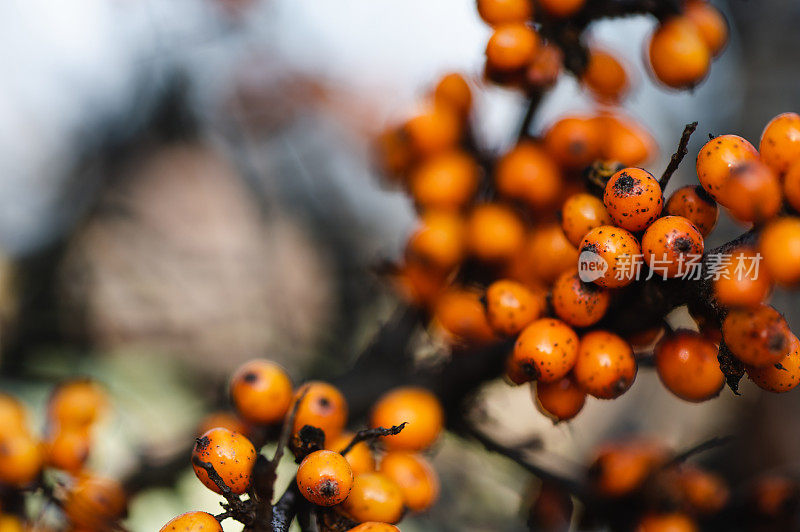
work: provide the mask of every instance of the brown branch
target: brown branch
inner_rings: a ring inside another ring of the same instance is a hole
[[[692,135],[697,128],[698,122],[694,122],[686,125],[681,136],[676,152],[673,154],[667,167],[659,180],[659,182],[662,192],[666,190],[666,188],[672,176],[677,169],[684,158],[688,153],[688,144]]]
[[[249,502],[242,501],[240,497],[232,492],[230,488],[217,472],[211,463],[202,461],[195,455],[192,459],[192,464],[205,470],[208,476],[221,492],[221,494],[227,502],[227,506],[226,510],[234,513],[232,517],[247,525],[253,520]]]
[[[379,427],[360,431],[355,435],[344,449],[339,454],[345,455],[353,449],[360,442],[386,436],[395,435],[399,434],[404,429],[408,422],[404,422],[399,425],[393,426],[390,428]]]
[[[684,462],[691,457],[697,454],[731,443],[736,438],[732,435],[727,436],[719,437],[715,437],[700,443],[678,454],[665,464],[664,468],[679,464]]]

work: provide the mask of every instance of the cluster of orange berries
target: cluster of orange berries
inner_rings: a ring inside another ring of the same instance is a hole
[[[247,494],[252,487],[253,472],[259,452],[244,432],[280,425],[293,418],[292,447],[300,464],[295,478],[300,494],[313,504],[323,508],[330,508],[354,524],[352,530],[398,530],[393,525],[400,521],[406,511],[421,512],[429,508],[438,496],[439,484],[437,474],[423,453],[436,442],[444,424],[443,410],[437,398],[425,388],[401,387],[388,391],[373,406],[370,422],[371,428],[404,426],[400,433],[383,436],[379,453],[365,441],[358,440],[351,446],[356,435],[345,431],[348,421],[348,405],[342,393],[334,385],[320,381],[311,381],[295,389],[287,373],[279,366],[270,361],[259,359],[246,363],[233,374],[230,384],[230,396],[237,415],[217,413],[207,419],[202,425],[221,424],[206,431],[197,439],[192,456],[193,468],[199,480],[213,492],[222,493],[221,486],[209,474],[208,463],[233,495]],[[191,512],[174,518],[161,532],[175,530],[222,530],[215,517],[203,512]],[[298,440],[310,426],[324,434],[324,448],[304,453]]]
[[[40,438],[31,430],[26,409],[18,400],[11,396],[0,393],[0,494],[4,487],[8,492],[34,490],[42,485],[43,472],[47,469],[60,472],[58,486],[53,491],[53,496],[73,530],[103,532],[111,529],[126,512],[127,496],[118,481],[100,476],[88,470],[86,465],[92,446],[92,429],[108,406],[108,400],[104,391],[97,383],[87,380],[76,380],[64,383],[56,388],[48,402],[45,438]],[[9,531],[25,530],[35,525],[25,522],[22,516],[6,515],[0,519]]]

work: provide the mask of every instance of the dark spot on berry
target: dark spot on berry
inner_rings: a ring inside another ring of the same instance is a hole
[[[680,237],[674,241],[673,245],[673,249],[679,253],[683,253],[687,252],[692,249],[693,245],[692,240],[688,237]]]
[[[623,172],[620,176],[615,182],[613,186],[614,191],[619,195],[625,196],[630,195],[633,191],[636,184],[636,180],[627,173]]]
[[[196,444],[195,446],[196,450],[201,451],[205,450],[210,444],[210,440],[207,436],[203,436],[201,437],[196,439]]]
[[[252,372],[248,372],[243,376],[243,380],[247,383],[251,383],[250,384],[254,383],[258,380],[258,376],[256,373]]]

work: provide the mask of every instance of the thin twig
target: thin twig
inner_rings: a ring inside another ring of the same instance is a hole
[[[720,437],[715,437],[700,443],[678,454],[664,466],[665,468],[685,462],[689,458],[695,455],[727,444],[734,440],[736,436],[730,435],[726,436]]]
[[[683,159],[688,154],[688,144],[693,133],[697,129],[698,122],[694,122],[686,125],[681,136],[677,150],[672,156],[668,165],[661,177],[659,181],[660,186],[663,192],[666,188],[670,179],[679,166]]]
[[[373,428],[360,431],[355,435],[344,449],[339,454],[345,455],[353,449],[360,442],[371,439],[399,434],[404,429],[408,422],[404,422],[399,425],[393,426],[387,429],[382,427]]]
[[[278,445],[271,461],[272,468],[275,470],[283,455],[292,433],[297,412],[301,403],[308,392],[308,388],[306,388],[294,404],[293,407],[285,419],[281,434],[278,441]]]
[[[536,90],[530,94],[526,109],[519,126],[517,138],[519,142],[529,136],[531,125],[543,95],[542,90]]]
[[[221,492],[221,494],[227,502],[230,508],[236,515],[236,519],[241,520],[248,511],[247,505],[240,499],[238,495],[234,494],[231,489],[217,472],[211,463],[202,461],[195,455],[192,459],[192,464],[205,470],[208,476]]]

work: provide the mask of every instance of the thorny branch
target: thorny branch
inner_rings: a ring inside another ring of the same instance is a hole
[[[346,447],[342,450],[340,454],[345,455],[353,449],[360,442],[381,437],[400,434],[399,433],[404,429],[408,422],[404,422],[399,425],[388,428],[379,427],[360,431],[353,437]]]

